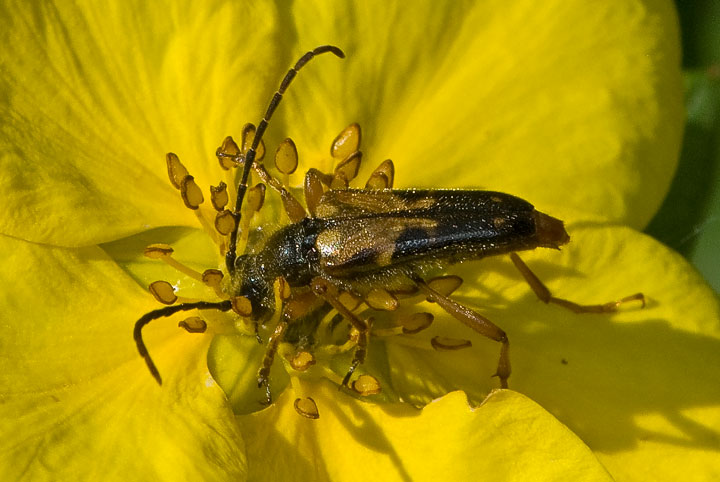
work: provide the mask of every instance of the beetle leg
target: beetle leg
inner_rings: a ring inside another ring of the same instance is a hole
[[[258,388],[262,388],[264,385],[266,392],[266,399],[263,404],[269,406],[272,402],[269,380],[270,372],[279,343],[283,336],[288,324],[288,317],[284,312],[283,315],[277,324],[272,335],[269,337],[268,342],[260,369],[259,368],[257,377],[258,383]]]
[[[621,304],[632,301],[640,301],[642,306],[645,307],[645,299],[643,293],[637,293],[615,301],[594,305],[581,305],[568,300],[552,296],[551,292],[520,258],[516,253],[511,253],[510,256],[513,263],[520,272],[530,287],[540,300],[546,303],[554,303],[576,313],[604,313],[616,311]]]
[[[361,319],[353,313],[339,300],[337,290],[332,284],[321,278],[317,277],[311,281],[311,288],[314,293],[326,301],[348,321],[358,333],[355,352],[351,366],[344,378],[341,385],[347,387],[350,379],[357,366],[365,362],[367,351],[367,345],[369,334],[369,323]]]
[[[421,292],[426,296],[428,300],[436,303],[446,312],[461,322],[481,335],[501,343],[500,355],[496,375],[500,379],[501,388],[508,388],[507,380],[511,373],[511,369],[509,357],[509,341],[505,332],[487,318],[431,288],[427,283],[418,276],[413,276],[413,280],[417,285]]]

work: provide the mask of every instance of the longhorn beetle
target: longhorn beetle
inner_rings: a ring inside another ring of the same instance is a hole
[[[362,300],[371,310],[392,309],[397,305],[396,292],[415,291],[476,332],[501,344],[496,375],[504,388],[510,375],[509,341],[505,332],[484,316],[450,298],[447,293],[425,278],[430,269],[506,253],[537,296],[545,303],[554,303],[578,313],[615,311],[620,304],[634,299],[645,304],[641,293],[600,305],[581,305],[553,296],[515,252],[543,247],[556,249],[570,241],[562,221],[536,210],[529,202],[506,193],[476,190],[440,190],[392,189],[394,170],[392,161],[385,161],[376,169],[364,189],[349,189],[347,183],[356,175],[360,154],[352,147],[332,176],[311,168],[305,178],[305,207],[256,160],[269,121],[297,72],[315,56],[329,52],[343,59],[345,54],[335,46],[321,46],[304,54],[288,72],[272,98],[248,148],[241,149],[228,137],[215,154],[225,168],[243,165],[233,211],[229,211],[213,198],[218,217],[231,227],[217,230],[228,238],[225,260],[227,275],[218,291],[221,301],[186,302],[151,311],[135,322],[134,337],[138,350],[159,385],[163,381],[142,340],[142,328],[151,321],[183,311],[200,310],[231,311],[262,324],[275,317],[278,321],[267,343],[265,355],[258,373],[258,387],[265,386],[270,403],[269,372],[279,343],[285,340],[309,349],[320,318],[335,310],[351,326],[354,337],[354,357],[342,383],[346,387],[356,367],[365,360],[372,318],[357,314],[359,302],[348,303],[347,299]],[[246,239],[249,222],[242,213],[250,172],[254,169],[265,184],[280,193],[291,222],[273,233],[259,249],[237,255],[239,231]],[[198,208],[195,182],[173,153],[167,156],[169,174],[189,208]],[[332,150],[342,151],[343,143],[359,145],[360,127],[353,123],[334,141]],[[282,156],[298,161],[292,142],[286,139]],[[190,331],[204,331],[206,324],[197,317],[193,323],[180,324]],[[243,146],[248,144],[254,128],[250,125],[245,128]],[[207,270],[208,278],[222,278],[220,270]],[[149,247],[151,254],[167,248]]]

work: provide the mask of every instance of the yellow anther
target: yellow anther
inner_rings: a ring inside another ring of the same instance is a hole
[[[230,211],[224,210],[216,214],[215,223],[215,228],[220,234],[224,235],[228,235],[235,229],[236,223],[235,219]]]
[[[215,287],[219,286],[224,276],[221,270],[215,269],[206,269],[202,274],[202,280],[206,285],[211,287]]]
[[[396,297],[383,288],[374,288],[366,295],[365,300],[366,304],[372,308],[377,310],[392,311],[398,309],[398,301]]]
[[[193,316],[183,320],[178,323],[178,327],[184,328],[187,332],[192,333],[204,333],[207,328],[207,323],[201,318],[197,316]]]
[[[210,186],[211,196],[211,202],[214,208],[218,211],[222,211],[229,201],[229,196],[227,190],[227,186],[224,182],[220,182],[218,186]]]
[[[252,313],[252,305],[250,301],[247,297],[243,296],[238,296],[231,299],[232,308],[234,312],[243,317],[250,317]]]
[[[426,329],[431,325],[434,319],[433,314],[425,312],[421,312],[419,313],[414,313],[411,315],[400,320],[400,324],[402,325],[402,330],[404,334],[414,334]]]
[[[304,371],[316,363],[315,358],[313,354],[307,351],[298,351],[293,358],[289,360],[291,365],[294,370],[299,371]]]
[[[245,154],[250,148],[254,139],[255,135],[256,129],[254,125],[249,123],[244,126],[242,131],[241,138],[242,153]],[[255,160],[259,162],[264,158],[265,152],[265,148],[264,143],[262,139],[256,151],[256,155]]]
[[[238,165],[241,160],[241,151],[231,136],[227,136],[224,140],[221,145],[216,151],[216,155],[222,168],[228,170]]]
[[[320,199],[324,193],[323,184],[317,170],[311,169],[306,174],[304,182],[304,195],[306,204],[309,212],[314,217],[316,212],[316,208],[320,201]]]
[[[344,159],[353,153],[359,150],[361,138],[361,128],[356,122],[344,128],[333,141],[331,145],[331,156],[337,159]]]
[[[184,178],[188,175],[188,171],[185,167],[180,161],[177,155],[173,153],[166,153],[166,159],[167,167],[169,178],[174,187],[181,190],[181,185]]]
[[[174,252],[173,248],[169,245],[165,244],[152,244],[147,246],[144,250],[144,256],[153,259],[160,259],[164,257],[169,256]]]
[[[379,165],[371,175],[366,184],[366,189],[388,189],[393,187],[394,177],[394,165],[391,160],[388,159]]]
[[[298,154],[297,149],[294,143],[290,138],[287,138],[281,142],[276,151],[275,158],[275,165],[279,172],[286,175],[294,173],[298,165]]]
[[[306,212],[302,205],[297,200],[288,190],[282,189],[280,193],[284,208],[291,222],[298,222],[306,217]]]
[[[366,396],[373,395],[377,394],[381,392],[381,387],[379,382],[376,378],[368,374],[364,374],[359,376],[356,380],[352,382],[351,387],[355,392],[362,396]]]
[[[302,416],[306,418],[315,420],[319,418],[319,413],[317,405],[313,399],[309,397],[305,398],[297,398],[294,403],[294,407],[297,413]]]
[[[247,203],[251,210],[251,211],[255,212],[259,211],[262,207],[264,203],[266,188],[265,184],[259,183],[248,190],[247,195]]]
[[[462,285],[463,281],[461,277],[454,275],[448,275],[446,276],[441,276],[431,279],[427,283],[431,288],[439,293],[444,296],[448,296],[451,294]]]
[[[358,151],[351,154],[340,163],[338,165],[334,171],[336,175],[339,173],[343,173],[344,177],[347,181],[351,181],[357,176],[360,166],[362,157],[362,153]]]
[[[169,282],[160,280],[154,282],[150,284],[148,288],[150,292],[155,298],[158,302],[168,305],[172,305],[178,299],[174,292],[174,288]]]
[[[181,196],[186,206],[191,209],[196,210],[205,201],[201,190],[194,180],[194,177],[190,175],[186,175],[183,179],[180,186]]]
[[[289,284],[284,277],[276,277],[274,285],[274,292],[276,297],[282,300],[286,300],[290,297],[291,293],[291,288]]]
[[[334,190],[343,189],[347,189],[349,186],[349,182],[344,173],[342,172],[336,172],[333,176],[331,184],[330,189]]]
[[[437,336],[431,339],[431,344],[434,349],[438,351],[451,351],[463,349],[471,347],[472,345],[471,341],[469,340],[446,337]]]

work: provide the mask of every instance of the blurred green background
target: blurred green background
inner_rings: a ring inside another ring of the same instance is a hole
[[[716,293],[720,293],[720,0],[676,0],[682,33],[687,117],[680,163],[670,191],[660,210],[645,231],[682,254],[693,263],[715,289]]]

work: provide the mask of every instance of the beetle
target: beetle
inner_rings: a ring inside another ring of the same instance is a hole
[[[260,324],[277,318],[258,375],[258,387],[265,386],[270,403],[269,373],[279,342],[286,341],[310,349],[319,318],[334,310],[352,327],[355,353],[341,386],[347,386],[355,369],[365,361],[372,318],[357,315],[357,304],[349,306],[344,295],[363,301],[370,309],[392,309],[396,301],[393,292],[415,291],[482,336],[500,342],[500,353],[496,374],[502,387],[506,389],[511,372],[508,335],[488,318],[453,299],[426,279],[429,273],[456,263],[507,254],[537,296],[545,303],[554,303],[578,313],[614,312],[620,304],[635,300],[645,303],[642,292],[600,305],[582,305],[553,296],[516,253],[539,248],[558,249],[570,241],[562,221],[539,211],[526,200],[496,191],[393,189],[394,168],[390,160],[379,165],[363,189],[349,189],[346,184],[357,172],[359,153],[352,147],[333,177],[311,168],[305,178],[305,207],[257,161],[263,135],[274,112],[298,71],[315,56],[328,52],[344,59],[344,54],[337,46],[320,46],[302,56],[284,77],[256,130],[251,125],[244,130],[243,150],[228,137],[215,154],[222,164],[242,167],[233,211],[223,209],[217,217],[230,222],[230,229],[217,229],[229,239],[225,256],[226,279],[219,294],[224,300],[182,303],[151,311],[135,322],[134,340],[153,377],[162,385],[162,378],[143,341],[141,329],[151,321],[183,311],[200,310],[233,311]],[[271,234],[258,249],[238,255],[239,235],[250,228],[242,213],[251,170],[280,195],[291,222]],[[168,169],[186,204],[193,209],[193,181],[173,154],[168,154]],[[344,143],[359,142],[359,126],[353,124],[337,137],[332,149],[342,151]],[[293,157],[294,145],[286,146],[283,156]],[[210,270],[213,276],[223,276],[218,270]],[[194,331],[204,331],[203,322]]]

